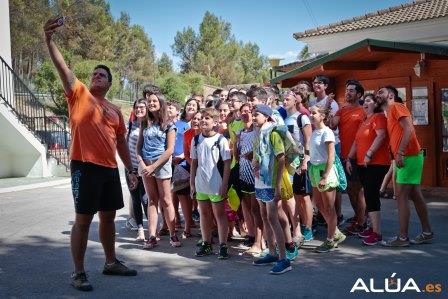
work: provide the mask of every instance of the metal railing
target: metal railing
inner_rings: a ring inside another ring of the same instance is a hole
[[[0,102],[4,102],[21,123],[40,140],[42,144],[46,145],[48,155],[56,159],[59,164],[63,164],[68,170],[69,166],[69,152],[71,135],[67,128],[68,119],[64,116],[56,116],[50,115],[43,104],[4,60],[0,55],[1,62],[0,65]]]

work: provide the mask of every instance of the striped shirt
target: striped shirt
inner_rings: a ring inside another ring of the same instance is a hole
[[[253,128],[252,131],[241,130],[239,136],[237,149],[240,156],[239,163],[240,179],[246,183],[252,185],[255,183],[254,179],[254,175],[252,167],[252,164],[250,160],[246,159],[244,155],[253,151],[253,146],[256,134],[256,132]]]
[[[128,146],[130,153],[132,165],[133,169],[138,169],[137,151],[136,150],[137,143],[140,131],[140,126],[138,122],[132,122],[131,126],[128,133]]]

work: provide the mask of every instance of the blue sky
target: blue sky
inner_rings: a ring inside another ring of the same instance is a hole
[[[296,60],[297,55],[304,44],[294,39],[291,34],[345,19],[408,2],[404,0],[323,0],[319,1],[307,0],[209,0],[109,0],[112,14],[118,19],[121,11],[127,12],[131,18],[131,23],[142,25],[154,43],[157,57],[166,52],[178,65],[179,59],[173,56],[171,48],[176,32],[188,26],[193,27],[197,32],[204,13],[208,10],[232,24],[232,32],[238,40],[254,42],[258,44],[263,55],[284,58],[282,64]]]

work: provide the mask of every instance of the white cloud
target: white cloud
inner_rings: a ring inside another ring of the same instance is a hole
[[[272,54],[268,55],[268,58],[276,58],[288,60],[295,59],[297,59],[298,53],[298,51],[288,51],[282,54]]]

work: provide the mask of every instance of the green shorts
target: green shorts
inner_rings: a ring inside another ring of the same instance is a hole
[[[220,202],[223,200],[221,196],[219,195],[208,194],[199,192],[197,192],[196,195],[196,199],[200,201],[206,201],[210,200],[211,202],[216,203]]]
[[[421,182],[421,180],[423,169],[424,160],[423,153],[419,153],[418,155],[410,156],[404,156],[404,167],[400,168],[396,166],[396,163],[394,163],[396,174],[396,183],[401,184],[406,184],[419,185]]]
[[[327,190],[335,188],[339,186],[339,181],[336,174],[334,167],[333,166],[327,178],[327,184],[323,188],[319,187],[319,183],[321,179],[321,172],[324,172],[326,167],[326,163],[321,163],[323,164],[318,164],[316,165],[310,164],[309,170],[309,174],[312,187],[316,188],[321,192],[327,191]]]

